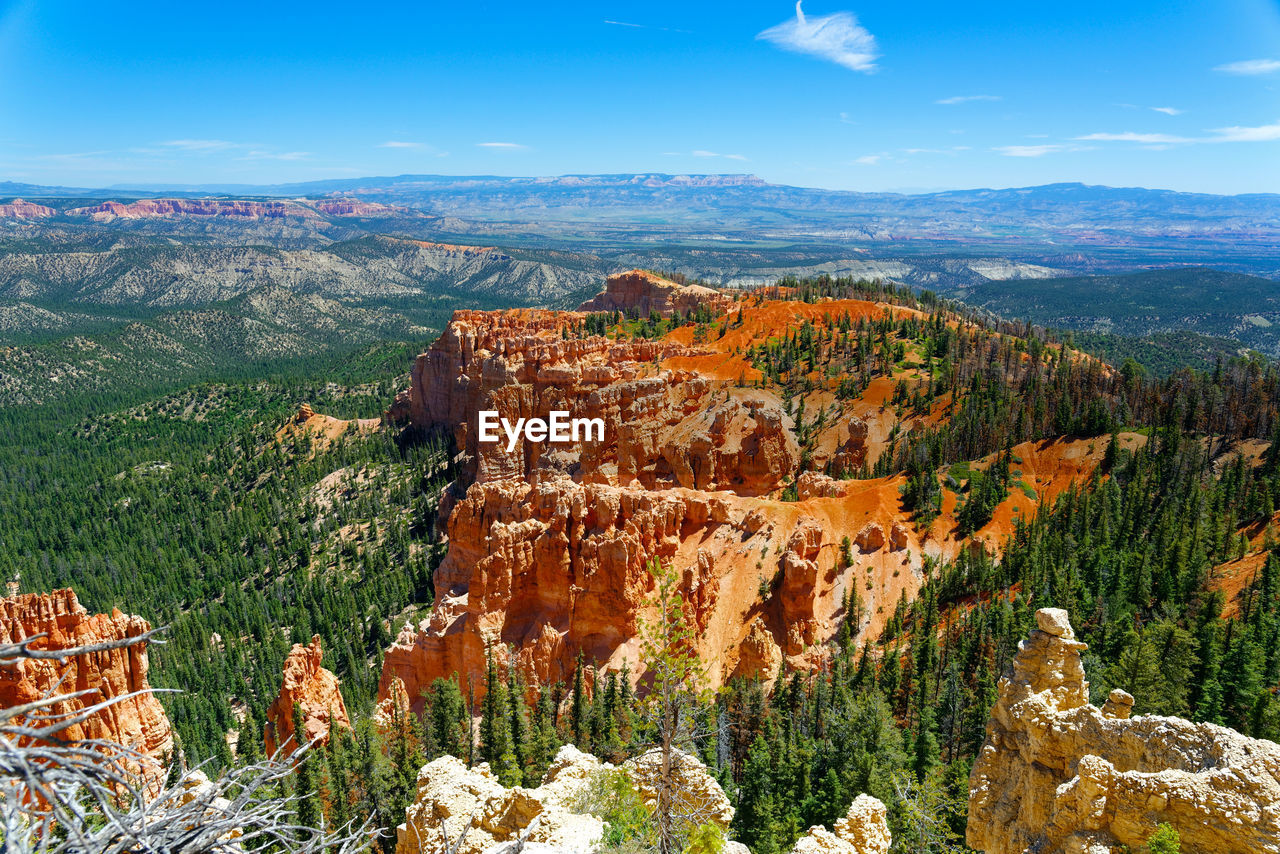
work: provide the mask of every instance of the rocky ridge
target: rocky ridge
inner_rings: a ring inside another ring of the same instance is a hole
[[[702,305],[718,313],[728,310],[732,302],[731,298],[714,289],[699,285],[682,285],[644,270],[635,269],[609,276],[604,291],[582,304],[578,310],[586,312],[619,311],[624,312],[633,311],[642,317],[648,317],[652,311],[663,317],[669,317],[677,312],[688,315]]]
[[[52,693],[90,692],[82,696],[68,699],[51,708],[54,713],[74,713],[106,700],[121,699],[62,732],[62,737],[72,740],[100,739],[127,746],[156,759],[168,758],[174,748],[170,722],[147,681],[149,665],[145,641],[124,648],[104,650],[61,659],[27,659],[10,666],[0,666],[0,708],[9,708],[42,699]],[[114,610],[109,614],[90,615],[70,588],[43,594],[17,594],[0,600],[0,644],[14,643],[41,634],[48,636],[32,642],[32,649],[59,650],[139,637],[152,629],[146,620]]]
[[[1134,700],[1122,691],[1114,691],[1101,709],[1090,704],[1081,655],[1088,646],[1076,639],[1065,610],[1046,608],[1036,612],[1037,628],[1021,644],[1008,674],[999,682],[998,699],[971,774],[967,845],[987,854],[1109,854],[1142,849],[1159,824],[1168,823],[1179,832],[1183,851],[1192,854],[1259,854],[1280,851],[1280,745],[1252,739],[1224,727],[1161,716],[1128,717]]]
[[[587,852],[599,845],[605,827],[599,818],[580,811],[577,803],[595,776],[605,769],[607,764],[569,745],[561,748],[539,787],[533,788],[506,788],[490,773],[487,763],[468,769],[462,761],[447,754],[425,765],[418,774],[415,799],[406,811],[405,823],[396,828],[396,854],[480,854],[504,843],[524,840],[528,851],[539,845],[562,851]]]
[[[919,589],[925,556],[952,558],[963,545],[954,528],[956,501],[950,497],[932,526],[916,525],[902,507],[903,476],[843,481],[816,474],[798,479],[796,501],[783,494],[801,459],[795,423],[776,387],[766,385],[743,351],[802,324],[827,325],[835,315],[878,318],[897,308],[859,300],[814,303],[742,300],[717,319],[718,335],[701,334],[689,324],[653,340],[582,334],[588,312],[458,311],[442,335],[414,364],[410,384],[389,413],[419,430],[450,432],[459,452],[461,477],[442,497],[437,517],[448,538],[448,552],[435,573],[436,602],[428,618],[402,626],[385,657],[379,697],[399,678],[413,699],[436,678],[480,676],[487,644],[510,647],[525,680],[547,684],[571,677],[578,651],[605,669],[620,669],[625,661],[639,679],[637,630],[652,583],[645,564],[656,557],[680,570],[700,653],[716,686],[739,674],[773,678],[783,665],[813,667],[847,615],[856,617],[854,634],[876,637],[898,599]],[[895,380],[879,376],[857,400],[839,400],[828,390],[807,396],[808,412],[825,411],[826,421],[810,446],[812,466],[871,464],[896,432],[931,426],[938,414],[900,417],[888,406]],[[1017,445],[1028,490],[1015,490],[979,536],[996,548],[1015,518],[1093,471],[1106,447],[1101,442],[1065,440]],[[561,412],[604,421],[604,439],[567,444],[528,440],[479,442],[481,410],[495,410],[511,422]],[[845,603],[861,605],[856,614],[845,615]]]

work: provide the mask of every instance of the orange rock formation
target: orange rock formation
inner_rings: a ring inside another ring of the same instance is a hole
[[[332,726],[338,726],[350,729],[350,723],[339,688],[339,681],[333,673],[321,666],[323,652],[318,634],[313,637],[309,645],[295,644],[283,666],[283,684],[276,700],[268,711],[264,737],[267,753],[274,754],[279,745],[289,752],[298,746],[294,739],[293,709],[295,702],[301,707],[304,724],[304,739],[308,744],[317,740],[327,743]]]
[[[68,693],[87,690],[92,693],[62,702],[55,711],[74,712],[104,701],[138,692],[144,692],[115,703],[65,731],[61,737],[102,739],[125,745],[157,759],[166,757],[174,750],[170,723],[147,681],[148,661],[145,641],[125,648],[96,652],[60,660],[36,659],[23,660],[10,667],[0,667],[0,707],[9,708],[41,699],[53,693]],[[0,644],[14,643],[41,633],[48,636],[32,643],[32,649],[57,650],[137,637],[151,630],[148,621],[113,610],[111,614],[90,615],[70,588],[46,594],[22,594],[0,599]]]
[[[0,204],[0,218],[9,219],[37,219],[55,216],[58,212],[52,208],[23,200],[16,197],[10,204]]]
[[[482,688],[486,644],[508,644],[523,675],[543,681],[570,680],[578,651],[604,668],[620,668],[626,659],[639,677],[637,630],[653,586],[645,564],[654,556],[680,570],[701,653],[717,686],[736,674],[774,676],[782,665],[811,666],[845,620],[857,615],[855,634],[877,635],[902,594],[912,595],[922,585],[924,556],[953,557],[962,546],[955,529],[956,494],[947,491],[942,514],[927,530],[913,523],[902,507],[902,477],[840,481],[809,473],[794,484],[800,500],[783,500],[801,460],[792,411],[742,355],[746,349],[807,321],[819,325],[841,315],[873,318],[905,309],[848,299],[821,303],[735,302],[716,324],[725,333],[707,336],[686,325],[655,341],[580,335],[584,313],[525,310],[498,312],[458,311],[438,341],[415,361],[410,388],[392,409],[418,428],[450,432],[463,456],[459,483],[442,497],[438,517],[448,536],[448,553],[434,575],[437,600],[428,618],[402,627],[386,656],[378,695],[385,700],[397,678],[416,708],[431,680],[456,674]],[[896,379],[877,376],[860,399],[841,400],[820,383],[804,398],[811,431],[816,412],[825,411],[824,426],[815,431],[813,465],[850,469],[875,462],[895,425],[899,433],[936,424],[942,410],[899,419],[887,404]],[[977,536],[997,548],[1017,517],[1093,471],[1105,450],[1106,441],[1068,440],[1017,445],[1022,480],[1035,497],[1017,488]],[[511,421],[562,411],[604,420],[604,440],[559,445],[544,441],[479,443],[478,412],[493,409]],[[853,614],[842,611],[845,600],[861,606]],[[840,544],[851,539],[847,565]]]
[[[67,210],[67,215],[86,216],[94,220],[133,219],[178,216],[246,218],[247,219],[276,219],[288,217],[317,218],[317,213],[309,207],[288,201],[259,201],[208,199],[148,199],[127,203],[107,201],[97,205]]]
[[[664,317],[669,317],[677,311],[687,315],[701,305],[709,305],[717,314],[727,310],[732,301],[729,297],[714,289],[698,285],[681,285],[646,271],[634,269],[608,277],[605,290],[579,307],[580,311],[590,312],[635,310],[641,317],[647,317],[652,310]]]

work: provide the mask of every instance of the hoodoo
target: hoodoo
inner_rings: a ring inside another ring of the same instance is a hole
[[[283,684],[275,702],[268,711],[264,737],[267,753],[272,755],[279,745],[289,752],[299,746],[294,739],[293,707],[296,702],[301,708],[305,730],[304,737],[306,744],[318,740],[322,743],[327,743],[332,726],[351,727],[337,678],[333,673],[321,666],[323,654],[319,636],[313,636],[309,645],[295,644],[283,666]]]
[[[1088,646],[1076,639],[1065,610],[1046,608],[1036,612],[1037,628],[1020,645],[1010,671],[1000,682],[997,702],[971,776],[967,845],[988,854],[1069,854],[1115,854],[1128,850],[1141,851],[1160,823],[1168,823],[1179,833],[1184,851],[1220,854],[1257,854],[1280,851],[1280,745],[1250,738],[1224,727],[1163,716],[1128,717],[1133,698],[1118,690],[1102,709],[1090,704],[1081,654]]]
[[[0,707],[9,708],[44,698],[54,693],[69,693],[88,689],[91,693],[64,701],[54,712],[73,713],[104,701],[124,697],[61,733],[64,739],[100,739],[127,746],[160,760],[174,751],[170,722],[147,681],[149,665],[145,641],[124,647],[58,659],[26,659],[7,667],[0,666]],[[34,650],[60,650],[139,637],[152,629],[148,621],[113,610],[111,614],[90,615],[70,588],[43,594],[22,594],[0,599],[0,644],[15,643],[42,633],[47,636],[31,643]]]

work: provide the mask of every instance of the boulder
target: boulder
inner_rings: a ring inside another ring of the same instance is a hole
[[[672,757],[676,794],[675,811],[695,825],[711,823],[727,830],[735,812],[721,788],[698,758],[675,748]],[[660,750],[654,749],[624,763],[623,768],[632,778],[639,794],[651,808],[657,805],[662,755]]]

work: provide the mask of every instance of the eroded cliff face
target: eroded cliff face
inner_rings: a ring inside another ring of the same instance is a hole
[[[678,312],[687,316],[702,305],[717,314],[729,309],[732,303],[731,299],[715,289],[698,285],[682,285],[643,270],[634,269],[608,277],[604,291],[581,305],[579,311],[590,312],[613,311],[627,312],[632,311],[642,317],[648,317],[652,311],[666,318]]]
[[[0,205],[0,219],[41,219],[55,216],[58,212],[52,208],[27,201],[16,197],[9,203]]]
[[[987,727],[987,737],[971,774],[967,844],[988,854],[1058,853],[1117,854],[1125,850],[1140,851],[1160,823],[1169,823],[1179,832],[1185,854],[1256,854],[1280,851],[1280,745],[1247,737],[1224,727],[1159,716],[1128,717],[1133,699],[1116,690],[1102,709],[1090,705],[1081,656],[1086,644],[1076,640],[1065,611],[1044,608],[1036,614],[1038,628],[1021,644],[1009,674],[1000,681],[998,701]]]
[[[428,619],[402,627],[385,658],[379,696],[385,700],[399,678],[416,710],[430,681],[455,675],[482,687],[486,644],[509,645],[525,678],[546,683],[570,678],[579,649],[589,662],[642,675],[636,633],[653,585],[645,564],[655,557],[677,569],[713,686],[736,675],[774,677],[782,666],[812,667],[846,619],[856,634],[877,635],[902,595],[912,596],[922,583],[924,557],[952,557],[959,551],[953,496],[931,527],[916,525],[902,506],[903,477],[840,481],[810,472],[794,480],[803,458],[794,415],[803,415],[811,466],[846,470],[873,463],[895,434],[934,425],[942,411],[899,415],[888,404],[895,380],[877,376],[860,398],[838,398],[830,376],[815,384],[815,391],[789,405],[750,362],[746,351],[805,325],[830,329],[835,317],[878,318],[903,310],[855,299],[819,303],[737,302],[700,331],[687,324],[654,341],[584,334],[585,312],[458,311],[441,338],[414,362],[411,385],[392,409],[420,429],[450,432],[461,455],[459,481],[442,497],[438,515],[449,549],[435,576],[436,604]],[[1016,489],[979,536],[997,544],[1017,517],[1094,470],[1106,443],[1062,441],[1019,445],[1023,478],[1037,498]],[[564,444],[528,440],[479,442],[479,411],[492,409],[511,422],[559,411],[604,421],[603,439]]]
[[[303,738],[304,744],[318,740],[322,744],[327,743],[332,726],[351,728],[336,675],[321,666],[323,654],[319,636],[313,636],[309,645],[295,644],[284,663],[282,686],[276,700],[268,710],[264,738],[267,754],[272,755],[280,745],[288,752],[300,746],[294,738],[293,709],[295,702],[301,707],[305,732]]]
[[[27,659],[8,667],[0,666],[0,707],[9,708],[41,699],[53,693],[91,692],[59,704],[53,711],[73,713],[107,700],[141,692],[113,704],[62,732],[66,739],[102,739],[125,745],[157,759],[165,758],[174,751],[170,723],[147,681],[148,661],[145,641],[126,648],[89,653],[61,660]],[[46,594],[22,594],[0,599],[0,643],[14,643],[41,633],[48,636],[32,643],[32,649],[61,650],[143,635],[152,628],[146,620],[113,610],[111,614],[90,615],[70,588]]]

